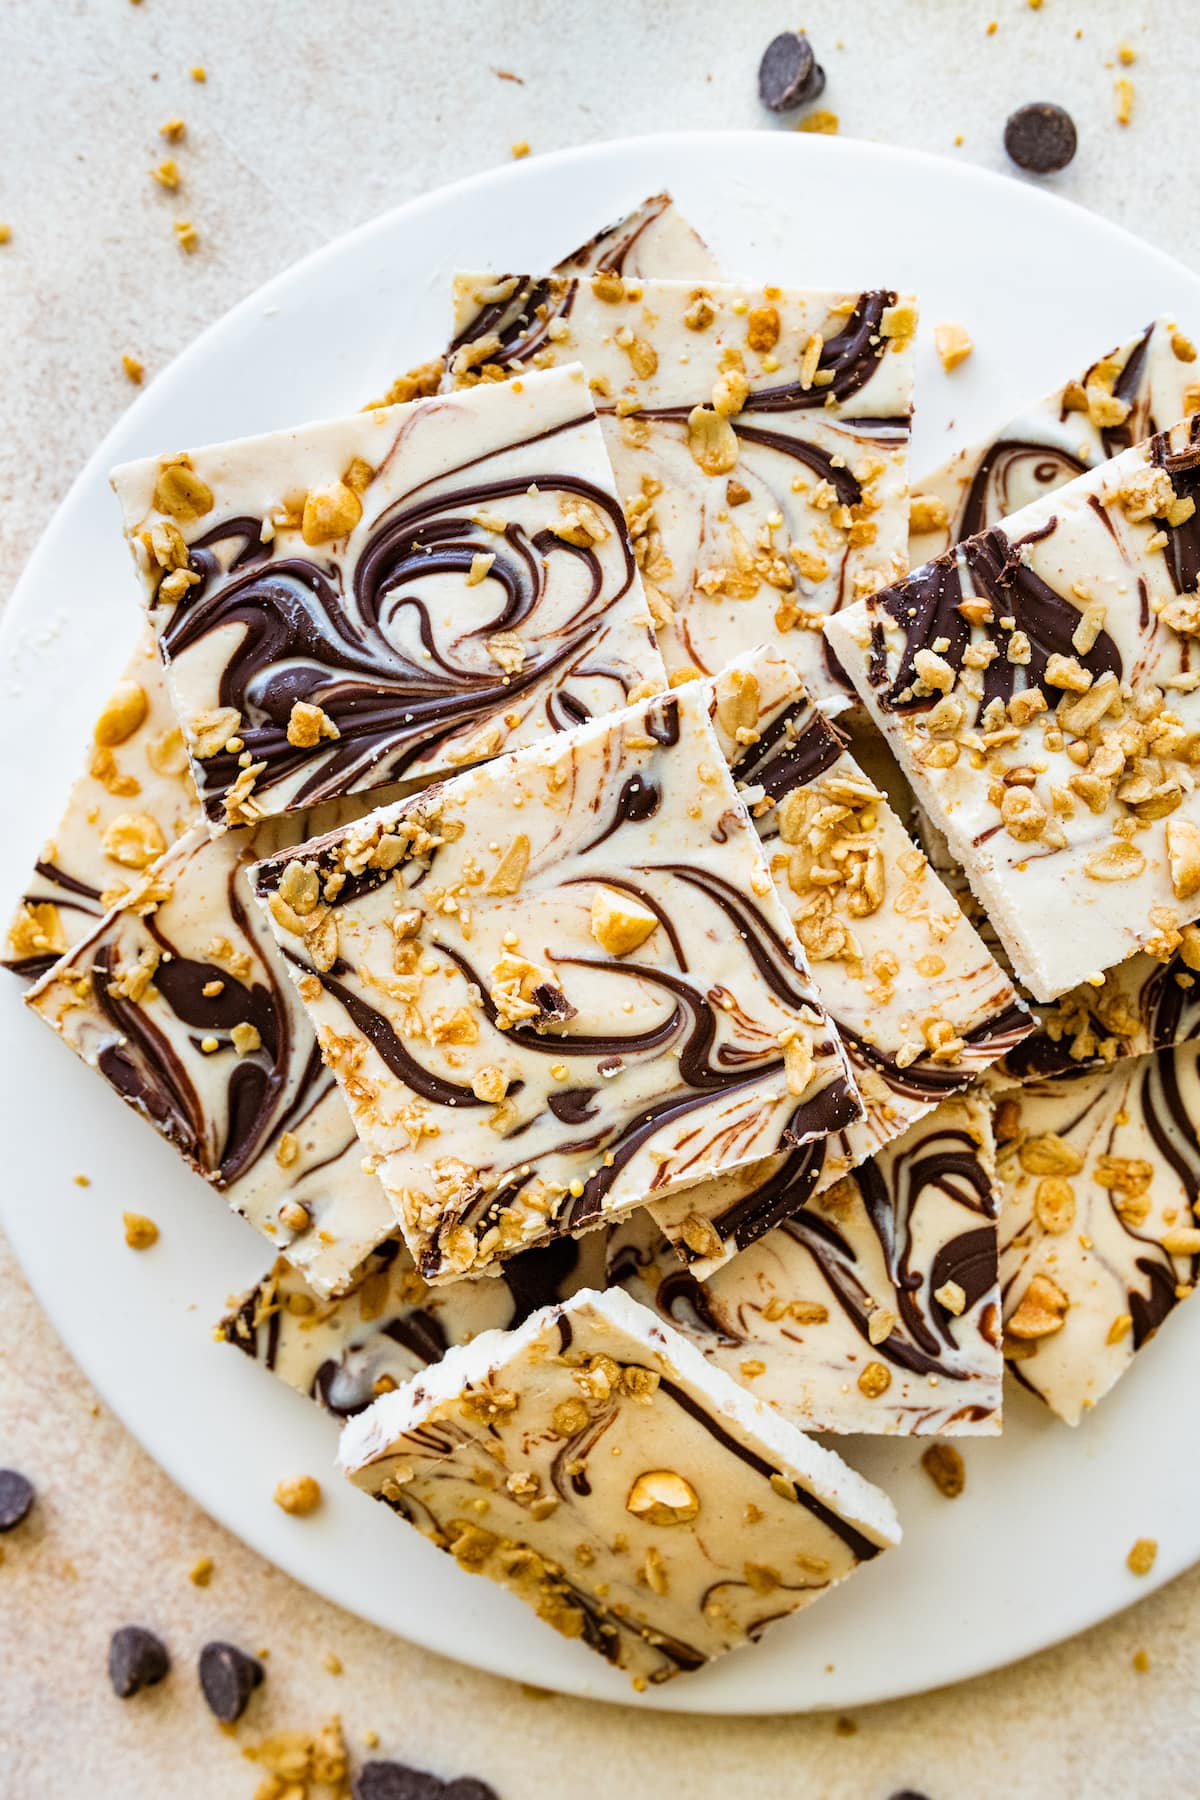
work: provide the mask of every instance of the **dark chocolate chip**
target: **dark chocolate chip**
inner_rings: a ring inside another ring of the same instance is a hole
[[[1042,174],[1060,171],[1072,161],[1077,147],[1076,129],[1070,115],[1061,107],[1052,103],[1031,103],[1020,108],[1010,115],[1005,127],[1004,142],[1008,154],[1017,165],[1028,172]]]
[[[232,1724],[243,1715],[253,1690],[264,1680],[263,1668],[258,1660],[231,1644],[215,1641],[204,1646],[200,1654],[198,1670],[201,1688],[209,1708],[221,1722]]]
[[[914,1790],[910,1790],[906,1789],[895,1792],[889,1798],[889,1800],[927,1800],[927,1796]]]
[[[366,1762],[360,1769],[353,1783],[353,1800],[441,1800],[445,1785],[435,1776],[391,1760]]]
[[[108,1658],[108,1672],[114,1692],[122,1699],[128,1699],[143,1689],[161,1682],[168,1672],[171,1660],[166,1648],[157,1636],[145,1628],[130,1625],[119,1629],[112,1634]]]
[[[31,1482],[23,1475],[12,1469],[0,1469],[0,1532],[7,1532],[21,1523],[29,1513],[35,1498],[35,1491]]]
[[[758,81],[760,100],[769,110],[779,113],[791,110],[818,97],[825,88],[825,73],[815,60],[810,42],[803,33],[783,32],[774,38],[768,46],[760,63]]]
[[[362,1766],[353,1784],[353,1800],[498,1800],[495,1789],[476,1778],[465,1777],[446,1783],[431,1773],[390,1760],[368,1762]]]

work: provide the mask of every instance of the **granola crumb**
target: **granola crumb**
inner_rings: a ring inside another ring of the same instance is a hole
[[[1126,1565],[1133,1574],[1144,1577],[1151,1571],[1156,1560],[1158,1548],[1156,1539],[1140,1538],[1133,1545],[1126,1558]]]
[[[194,1563],[189,1571],[188,1579],[196,1587],[205,1588],[209,1585],[215,1566],[213,1559],[208,1556],[202,1556]]]
[[[344,1671],[344,1666],[340,1658],[335,1652],[330,1651],[325,1653],[322,1660],[324,1669],[332,1675],[341,1675]]]
[[[0,245],[11,243],[12,233],[11,226],[7,223],[0,223]]]
[[[1133,1653],[1131,1661],[1135,1672],[1143,1674],[1149,1671],[1151,1665],[1149,1655],[1145,1649],[1139,1649]]]
[[[123,370],[129,381],[134,385],[141,385],[144,377],[144,364],[137,358],[125,352],[121,359]]]
[[[363,1742],[365,1747],[369,1749],[374,1749],[378,1747],[381,1742],[379,1733],[373,1729],[369,1729],[363,1733]]]
[[[91,1183],[91,1178],[85,1174],[79,1173],[73,1177],[73,1184],[82,1188],[90,1187]]]
[[[199,235],[193,223],[189,220],[175,220],[173,229],[179,247],[189,255],[196,251],[199,241]]]
[[[1131,122],[1134,102],[1134,84],[1127,78],[1119,78],[1114,85],[1116,108],[1116,117],[1119,125],[1126,126]]]
[[[207,82],[207,72],[205,66],[201,65],[195,65],[189,71],[191,79],[198,84],[203,84]]]
[[[159,1238],[159,1230],[155,1222],[147,1216],[127,1211],[123,1215],[125,1243],[131,1248],[138,1250],[149,1249]]]
[[[181,185],[182,178],[177,164],[173,158],[167,158],[152,168],[149,172],[153,180],[160,186],[169,191],[177,191]]]
[[[850,1737],[857,1734],[858,1727],[856,1721],[845,1715],[841,1715],[836,1719],[834,1729],[837,1737]]]
[[[515,142],[511,145],[511,153],[514,159],[522,159],[530,154],[530,146],[528,140],[522,139]]]
[[[960,1452],[953,1445],[938,1443],[928,1447],[921,1456],[921,1464],[926,1473],[945,1498],[952,1499],[959,1497],[965,1489],[965,1465]]]
[[[178,142],[184,137],[186,129],[184,119],[176,116],[165,121],[159,128],[159,135],[172,142]]]
[[[1136,50],[1127,42],[1122,42],[1118,47],[1117,54],[1120,64],[1127,67],[1133,65],[1137,59]]]
[[[274,1491],[274,1501],[285,1512],[294,1516],[306,1516],[315,1510],[321,1501],[321,1490],[319,1482],[310,1475],[281,1479]]]
[[[814,134],[834,135],[838,133],[840,126],[839,116],[828,109],[819,109],[803,117],[796,126],[797,130],[805,133]]]

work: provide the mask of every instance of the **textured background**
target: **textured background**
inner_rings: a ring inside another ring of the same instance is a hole
[[[931,1797],[1200,1793],[1200,1570],[1076,1642],[985,1680],[854,1716],[713,1722],[616,1712],[534,1693],[451,1665],[356,1622],[271,1569],[204,1518],[103,1410],[51,1332],[0,1241],[0,1461],[28,1471],[42,1498],[31,1524],[4,1540],[0,1587],[0,1794],[61,1797],[251,1796],[256,1779],[237,1742],[341,1712],[355,1749],[375,1730],[381,1749],[448,1774],[484,1774],[507,1800],[590,1800],[594,1796],[887,1796],[909,1787]],[[133,395],[119,360],[128,351],[155,373],[210,320],[296,257],[386,207],[505,158],[525,138],[534,151],[659,128],[773,126],[757,107],[753,74],[767,38],[799,20],[780,4],[707,0],[517,0],[503,9],[474,0],[142,0],[0,0],[0,216],[14,235],[0,250],[0,592],[4,594],[91,447]],[[1199,147],[1184,127],[1200,59],[1177,8],[1120,0],[807,0],[802,15],[830,78],[824,99],[848,134],[929,149],[1001,169],[1004,116],[1026,99],[1059,99],[1079,124],[1081,152],[1055,189],[1200,264]],[[215,1726],[191,1675],[199,1644],[218,1636],[270,1651],[268,1683],[236,1737]],[[108,1633],[130,1618],[160,1629],[175,1651],[176,1673],[166,1685],[122,1707],[103,1676]],[[156,127],[175,112],[187,120],[185,193],[163,194],[145,173],[167,150]],[[1123,40],[1137,49],[1135,122],[1124,132],[1113,122],[1114,49]],[[968,254],[978,218],[947,222],[947,255]],[[172,242],[172,219],[192,217],[202,248],[188,258]],[[193,1588],[186,1571],[204,1553],[217,1565],[208,1589]],[[1030,1492],[1029,1531],[1055,1496]],[[903,1655],[903,1621],[880,1619]],[[1013,245],[1014,278],[1036,280]]]

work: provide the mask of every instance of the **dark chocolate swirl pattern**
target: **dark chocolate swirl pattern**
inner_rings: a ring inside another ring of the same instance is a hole
[[[646,631],[644,665],[636,668],[606,643],[614,610],[637,584],[619,502],[589,480],[558,470],[548,449],[545,463],[499,479],[463,478],[427,497],[415,492],[396,500],[373,523],[349,560],[278,554],[259,541],[259,520],[235,517],[208,529],[191,546],[191,569],[199,578],[161,628],[162,653],[171,664],[226,634],[235,644],[221,671],[216,703],[238,711],[241,751],[219,751],[199,764],[207,814],[222,817],[223,798],[246,762],[266,763],[254,790],[261,797],[285,783],[289,809],[401,778],[419,761],[434,767],[439,749],[509,715],[537,711],[554,730],[571,728],[591,715],[586,696],[599,682],[613,707],[653,669],[652,639]],[[478,556],[493,557],[468,622],[448,633],[434,611],[431,590],[442,577],[467,578]],[[549,528],[560,502],[590,506],[609,532],[602,545],[570,542]],[[288,742],[288,722],[297,701],[319,706],[339,733],[310,748]],[[488,652],[487,641],[503,633],[521,633],[525,660],[507,672]],[[506,449],[521,450],[587,423],[581,416]],[[486,529],[477,519],[499,507],[509,521],[502,530]],[[450,475],[467,477],[470,461]]]
[[[875,597],[873,608],[887,612],[904,632],[905,643],[894,673],[889,669],[884,627],[872,624],[871,686],[887,690],[879,699],[889,712],[928,710],[938,696],[917,693],[916,653],[943,638],[948,646],[940,654],[958,673],[973,632],[959,608],[964,599],[977,595],[991,602],[993,618],[981,631],[997,652],[984,674],[981,713],[994,698],[1006,702],[1017,692],[1037,685],[1056,691],[1046,675],[1050,656],[1075,657],[1096,680],[1104,673],[1123,674],[1122,657],[1111,635],[1102,629],[1086,653],[1077,653],[1071,639],[1079,624],[1080,606],[1063,598],[1023,560],[1022,550],[1052,534],[1058,522],[1053,516],[1040,529],[1012,542],[998,526],[963,544]],[[1009,662],[1005,649],[1010,635],[999,622],[1007,616],[1027,635],[1032,648],[1028,663]]]

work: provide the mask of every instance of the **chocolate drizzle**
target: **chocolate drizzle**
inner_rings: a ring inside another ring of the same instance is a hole
[[[989,600],[994,618],[982,630],[997,652],[984,674],[981,712],[994,698],[1006,702],[1019,690],[1040,685],[1054,690],[1046,675],[1050,655],[1076,658],[1095,680],[1105,673],[1123,674],[1122,657],[1110,633],[1102,630],[1086,653],[1077,653],[1071,639],[1080,621],[1080,606],[1063,598],[1029,566],[1022,553],[1058,528],[1054,516],[1036,531],[1011,542],[1001,529],[993,526],[875,597],[874,606],[887,612],[903,630],[905,642],[895,674],[889,677],[884,633],[874,625],[870,677],[873,686],[888,688],[880,703],[893,712],[928,710],[938,696],[918,692],[915,656],[936,640],[946,640],[947,647],[939,653],[958,672],[972,633],[959,608],[965,597],[978,596]],[[1005,653],[1011,635],[1000,626],[1001,617],[1011,617],[1029,639],[1032,653],[1027,664],[1012,663]]]
[[[621,702],[637,671],[586,664],[606,630],[608,609],[628,592],[636,576],[620,505],[608,492],[554,468],[504,479],[444,485],[473,466],[470,462],[441,478],[442,491],[424,498],[416,491],[395,502],[373,525],[354,562],[351,594],[345,594],[337,564],[281,555],[259,542],[258,521],[234,518],[212,528],[193,547],[190,567],[200,579],[174,608],[160,635],[168,664],[223,632],[236,644],[220,674],[219,704],[237,710],[242,751],[220,751],[199,765],[208,816],[221,818],[224,793],[240,774],[239,756],[268,764],[257,781],[260,792],[301,775],[289,805],[306,806],[350,790],[400,778],[418,758],[507,710],[537,704],[551,680],[562,692],[544,699],[548,724],[560,730],[590,717],[581,697],[563,688],[573,674],[613,676]],[[609,575],[595,548],[571,544],[546,529],[531,534],[511,519],[503,533],[488,531],[472,516],[505,499],[524,496],[532,484],[542,493],[585,501],[607,519],[620,573]],[[487,592],[499,595],[491,616],[448,642],[434,624],[426,587],[439,577],[468,574],[478,554],[490,555]],[[552,633],[539,637],[537,616],[552,581],[555,561],[578,563],[586,579],[575,615]],[[319,705],[339,730],[314,748],[294,747],[286,737],[292,706],[301,701]],[[505,675],[485,651],[485,639],[524,626],[528,652],[523,667]],[[510,448],[539,443],[585,422],[581,416]],[[231,541],[240,546],[231,559],[216,552]]]
[[[980,534],[1019,508],[1012,494],[1023,472],[1030,464],[1033,479],[1042,490],[1050,492],[1087,470],[1089,464],[1062,447],[1023,439],[1005,437],[997,440],[980,460],[963,500],[954,534],[954,542],[960,542]]]

